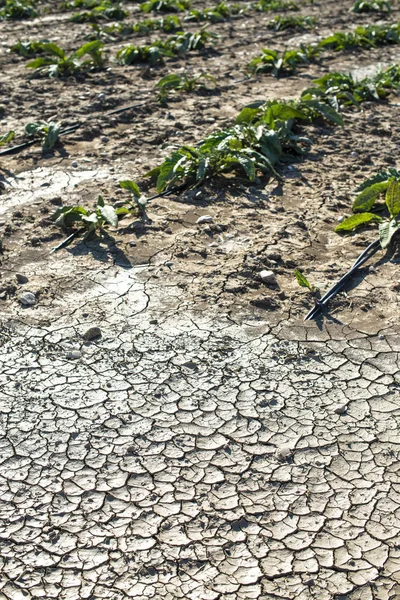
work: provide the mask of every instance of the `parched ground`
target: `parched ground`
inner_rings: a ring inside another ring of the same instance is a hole
[[[86,244],[78,241],[56,254],[49,251],[66,236],[49,219],[56,206],[77,203],[92,207],[100,192],[110,203],[122,198],[117,182],[132,178],[147,186],[143,174],[161,161],[175,144],[194,144],[215,129],[231,125],[242,106],[259,99],[298,97],[312,79],[334,69],[366,74],[400,59],[400,46],[324,55],[319,63],[288,78],[246,77],[246,64],[263,47],[288,48],[363,23],[400,20],[396,4],[392,16],[349,14],[350,1],[305,4],[299,14],[316,16],[319,26],[309,34],[273,33],[265,25],[274,15],[253,12],[208,27],[220,36],[211,49],[173,60],[158,68],[123,67],[111,62],[107,70],[76,80],[33,79],[24,59],[7,51],[19,39],[51,39],[72,52],[81,44],[91,27],[70,23],[59,2],[43,3],[37,20],[0,23],[0,134],[14,128],[20,140],[26,122],[54,117],[65,125],[80,121],[83,126],[47,156],[35,146],[13,156],[0,157],[1,312],[0,430],[0,600],[50,599],[259,600],[396,600],[400,598],[399,363],[399,255],[379,253],[315,324],[302,321],[314,298],[297,286],[292,270],[298,266],[323,292],[342,275],[377,232],[371,229],[344,238],[332,232],[340,217],[350,214],[354,188],[379,169],[399,165],[398,97],[344,111],[345,128],[318,122],[301,128],[314,142],[309,154],[278,167],[283,181],[214,180],[201,189],[151,201],[148,208],[151,224],[128,218],[107,236]],[[218,81],[208,93],[183,94],[163,107],[155,100],[154,84],[162,75],[181,70],[209,73]],[[105,45],[110,57],[125,43],[145,43],[149,38],[133,36]],[[269,288],[259,280],[262,269],[274,270],[278,285]],[[28,291],[36,295],[36,305],[24,309],[19,297]],[[130,23],[142,17],[135,3],[126,2]],[[84,335],[90,327],[101,327],[101,337],[87,342]],[[106,112],[134,104],[135,109],[109,117]],[[196,224],[201,215],[212,215],[212,224]],[[198,25],[185,24],[185,30],[198,31]],[[168,36],[155,31],[151,39]]]

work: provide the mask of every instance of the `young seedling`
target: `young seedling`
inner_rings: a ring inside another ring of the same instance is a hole
[[[9,131],[9,132],[1,136],[0,137],[0,147],[12,141],[15,135],[15,132],[13,131]]]
[[[262,12],[268,12],[276,10],[295,10],[295,11],[299,10],[299,6],[294,2],[290,0],[286,1],[287,0],[260,0],[257,3],[252,5],[255,10]]]
[[[165,103],[168,97],[168,93],[172,90],[183,91],[190,93],[198,89],[205,89],[206,87],[204,83],[201,79],[205,79],[211,81],[216,84],[215,78],[205,73],[200,73],[199,75],[192,77],[184,73],[182,74],[170,74],[160,79],[155,86],[159,90],[158,99],[163,105]]]
[[[357,13],[380,12],[391,12],[392,10],[390,4],[385,0],[356,0],[351,10],[353,12]]]
[[[213,8],[206,8],[202,10],[194,9],[190,10],[188,14],[185,18],[185,21],[189,21],[201,22],[208,21],[212,23],[216,23],[225,21],[233,16],[242,15],[246,11],[246,7],[241,6],[238,4],[228,4],[223,1]]]
[[[66,77],[95,68],[103,69],[104,63],[102,53],[103,43],[98,40],[86,43],[79,48],[75,52],[68,56],[63,49],[54,43],[42,43],[40,47],[43,52],[46,56],[39,57],[27,64],[26,67],[34,69],[41,73],[45,73],[50,77]],[[81,59],[86,56],[90,57],[85,60]]]
[[[70,21],[78,23],[96,23],[102,20],[116,21],[125,19],[128,14],[119,4],[115,4],[105,1],[101,4],[95,6],[92,10],[74,14],[70,19]]]
[[[0,3],[0,19],[23,19],[34,18],[38,16],[38,13],[34,7],[35,2],[26,0],[7,0],[3,3]]]
[[[61,125],[60,123],[52,122],[47,123],[39,121],[40,122],[32,122],[27,124],[25,128],[26,135],[40,137],[43,151],[47,151],[53,149],[58,140]]]
[[[121,188],[127,190],[130,194],[130,199],[126,201],[123,201],[123,205],[117,209],[117,214],[121,215],[123,214],[127,214],[133,211],[137,213],[137,215],[144,221],[148,223],[149,219],[146,212],[146,208],[148,201],[146,197],[141,194],[138,185],[134,181],[130,180],[119,181]],[[127,203],[129,208],[125,207]]]
[[[355,214],[346,219],[335,228],[335,232],[347,232],[352,231],[358,227],[374,221],[379,222],[379,236],[381,247],[385,249],[388,247],[394,235],[399,229],[400,225],[398,219],[400,212],[400,173],[398,173],[399,178],[391,177],[388,179],[374,183],[364,188],[355,200],[352,207]],[[389,218],[384,220],[376,213],[370,212],[373,208],[380,195],[386,192],[385,201],[387,210],[389,214]]]
[[[312,17],[308,16],[303,17],[287,16],[277,16],[268,23],[268,28],[273,29],[276,31],[280,31],[290,29],[298,31],[311,30],[315,27],[315,21]]]
[[[294,269],[294,274],[299,285],[300,286],[308,289],[310,292],[314,294],[317,290],[317,288],[309,282],[303,273],[301,273],[298,269]]]
[[[81,226],[78,231],[85,232],[83,240],[90,240],[98,231],[102,234],[107,224],[115,228],[118,226],[118,215],[113,206],[105,204],[103,197],[99,195],[97,203],[93,211],[80,206],[68,206],[57,209],[52,218],[56,225],[64,229],[69,229],[77,225]],[[76,237],[77,232],[74,232],[68,239],[73,236]],[[56,249],[65,245],[65,241]]]
[[[146,13],[153,12],[182,12],[190,7],[190,0],[148,0],[148,1],[141,3],[140,6],[141,11]]]
[[[298,66],[303,65],[307,65],[317,57],[319,56],[320,52],[316,46],[310,45],[301,45],[299,50],[287,50],[281,53],[277,51],[263,48],[261,56],[254,58],[249,64],[250,71],[254,73],[269,72],[276,78],[282,72],[287,72],[291,73],[295,72]]]

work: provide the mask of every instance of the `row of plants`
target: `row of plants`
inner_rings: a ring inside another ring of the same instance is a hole
[[[384,45],[391,44],[400,44],[400,23],[392,24],[357,26],[353,32],[338,32],[321,40],[318,44],[301,44],[299,48],[295,49],[289,49],[282,52],[271,49],[262,49],[261,55],[253,59],[249,64],[249,68],[251,72],[256,73],[265,72],[270,73],[274,76],[278,76],[280,72],[285,72],[294,73],[299,66],[308,65],[319,57],[324,50],[328,50],[341,51],[358,47],[365,48],[373,48]]]
[[[44,40],[33,42],[29,41],[19,42],[12,47],[12,51],[16,52],[25,57],[38,55],[35,59],[29,62],[26,67],[46,74],[50,77],[66,77],[87,71],[94,68],[101,69],[105,66],[105,58],[103,52],[104,43],[99,40],[94,40],[84,44],[74,52],[67,54],[64,49],[52,42]],[[139,46],[129,45],[122,48],[116,53],[116,60],[119,64],[129,65],[143,62],[152,65],[162,62],[164,57],[175,57],[185,54],[190,51],[204,49],[207,43],[212,42],[217,36],[203,29],[198,32],[190,33],[181,31],[165,40],[154,41],[150,46]]]

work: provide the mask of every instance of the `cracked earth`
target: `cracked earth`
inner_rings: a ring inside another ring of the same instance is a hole
[[[305,126],[303,132],[315,141],[311,153],[279,168],[283,181],[214,182],[199,190],[149,203],[150,224],[129,218],[102,238],[89,243],[77,242],[55,254],[49,251],[66,236],[49,219],[60,204],[92,205],[100,192],[110,201],[121,199],[120,179],[138,179],[169,151],[162,144],[193,143],[217,127],[225,127],[245,104],[261,97],[296,97],[312,78],[334,69],[364,72],[400,59],[398,47],[328,56],[325,62],[295,76],[276,81],[264,76],[239,83],[246,63],[262,46],[293,45],[300,38],[259,29],[272,15],[257,15],[209,26],[222,36],[213,54],[192,55],[151,71],[114,66],[98,80],[92,73],[84,82],[60,81],[27,80],[23,59],[5,52],[18,39],[49,37],[73,50],[82,40],[85,25],[71,25],[52,3],[47,14],[31,22],[1,23],[1,93],[12,102],[0,103],[3,128],[21,129],[21,122],[56,115],[65,125],[84,115],[90,121],[47,157],[34,147],[0,162],[0,226],[2,243],[0,297],[0,600],[98,600],[398,600],[400,596],[400,471],[399,253],[378,254],[316,324],[302,321],[314,298],[296,286],[292,269],[299,267],[325,292],[376,235],[371,229],[343,238],[332,232],[339,217],[350,213],[353,188],[381,168],[398,165],[399,131],[397,98],[344,111],[346,126],[342,129],[319,123]],[[196,95],[171,102],[167,111],[154,102],[153,84],[164,74],[182,67],[205,70],[227,84],[221,95]],[[349,1],[303,7],[303,13],[318,15],[321,24],[314,37],[372,20],[348,14]],[[147,105],[122,117],[107,117],[105,111],[139,100]],[[277,284],[269,287],[260,282],[259,271],[268,268],[276,272]],[[19,300],[27,291],[35,295],[36,304],[24,307]],[[87,332],[99,327],[102,335],[89,340]],[[212,223],[197,224],[202,215],[212,215]],[[104,91],[106,107],[97,98]],[[397,7],[390,19],[400,19]]]

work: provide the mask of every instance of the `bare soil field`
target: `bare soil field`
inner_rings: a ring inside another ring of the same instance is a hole
[[[399,371],[398,357],[400,256],[396,248],[379,251],[312,324],[302,320],[315,301],[314,293],[299,286],[293,271],[298,268],[322,294],[347,271],[364,248],[378,237],[377,227],[369,226],[343,236],[333,229],[351,214],[355,188],[380,171],[400,167],[399,97],[394,90],[387,97],[341,107],[342,126],[322,117],[296,124],[296,134],[311,141],[304,154],[287,153],[267,176],[259,171],[251,182],[240,169],[148,201],[145,217],[133,212],[88,241],[78,236],[65,248],[52,252],[73,230],[57,227],[51,215],[62,206],[78,205],[93,209],[100,194],[112,206],[128,196],[118,182],[133,179],[148,198],[158,193],[147,175],[178,147],[195,145],[214,132],[234,125],[239,112],[254,101],[295,100],[319,77],[338,70],[362,79],[400,61],[400,44],[326,51],[294,72],[249,74],[249,63],[264,47],[282,51],[314,43],[339,31],[352,31],[359,25],[398,23],[400,7],[392,1],[392,12],[353,13],[351,1],[298,2],[298,10],[256,11],[253,5],[240,1],[243,11],[217,22],[184,21],[190,9],[177,14],[185,32],[197,33],[204,24],[215,36],[204,43],[206,47],[150,64],[123,65],[114,58],[126,44],[142,45],[174,35],[159,30],[148,33],[102,33],[105,66],[66,77],[50,77],[25,67],[34,58],[9,51],[19,41],[50,40],[70,54],[92,37],[92,25],[69,20],[80,8],[66,10],[56,0],[37,3],[38,17],[0,20],[0,137],[15,130],[15,138],[1,150],[28,140],[23,130],[28,122],[60,122],[65,130],[77,123],[81,126],[44,152],[38,143],[0,157],[0,344],[0,600],[45,599],[266,600],[394,600],[400,598]],[[172,92],[161,102],[154,85],[165,75],[184,72],[192,76],[204,73],[214,78],[192,92]],[[314,18],[314,29],[275,31],[267,26],[276,15]],[[125,24],[166,16],[159,12],[143,14],[137,2],[125,1]],[[201,10],[213,4],[194,0],[189,8]],[[261,271],[273,271],[273,283],[262,281]],[[120,22],[99,21],[103,28]]]

